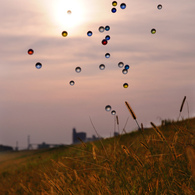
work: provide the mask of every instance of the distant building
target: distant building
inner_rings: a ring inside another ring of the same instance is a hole
[[[100,139],[98,138],[94,135],[93,134],[92,138],[87,138],[87,136],[85,132],[79,132],[77,133],[75,128],[73,128],[73,144],[79,143],[80,142],[79,139],[80,139],[84,142],[92,141],[96,140]]]
[[[13,148],[10,146],[8,146],[0,145],[0,152],[5,151],[13,151]]]
[[[87,138],[86,141],[92,141],[100,139],[98,138],[94,135],[93,134],[92,138]]]
[[[50,144],[43,142],[41,143],[43,144],[34,143],[30,143],[30,135],[28,135],[27,140],[28,143],[27,150],[33,149],[33,147],[36,147],[36,149],[44,149],[56,147],[64,146],[64,144]],[[18,148],[18,142],[16,142],[16,151]]]
[[[41,149],[50,148],[50,144],[46,144],[44,141],[42,144],[38,144],[38,149]]]
[[[85,142],[86,140],[86,133],[85,132],[81,132],[77,133],[75,128],[73,128],[73,143],[78,143],[79,141],[79,139],[77,138],[79,138],[83,141]]]
[[[82,140],[84,142],[93,141],[101,139],[100,138],[95,136],[94,134],[91,138],[87,138],[86,133],[84,132],[79,132],[77,133],[75,128],[73,128],[73,144],[80,143],[79,139],[80,140]],[[114,132],[114,136],[118,136],[120,134],[118,132]]]

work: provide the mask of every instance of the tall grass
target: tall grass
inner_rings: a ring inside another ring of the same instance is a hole
[[[182,109],[183,111],[183,106],[185,102],[186,98],[186,96],[184,96],[183,100],[181,105],[179,114],[178,119],[178,121],[181,115]]]
[[[152,128],[145,129],[141,123],[141,131],[129,133],[122,133],[115,137],[106,139],[102,139],[92,142],[84,143],[82,139],[80,144],[55,149],[36,151],[30,155],[24,158],[17,158],[10,160],[9,167],[5,167],[4,171],[0,170],[0,194],[16,194],[69,195],[97,195],[121,195],[134,194],[138,195],[147,194],[195,194],[195,154],[194,150],[195,132],[195,118],[188,121],[190,125],[186,126],[186,121],[181,121],[170,125],[166,131],[151,122]],[[93,127],[97,135],[101,138],[96,129],[92,121],[91,122]]]
[[[141,129],[138,123],[136,118],[137,118],[133,110],[130,106],[128,102],[126,100],[125,103],[127,107],[133,118],[136,122],[138,126],[138,129],[141,130]]]

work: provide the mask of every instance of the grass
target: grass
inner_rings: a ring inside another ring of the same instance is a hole
[[[93,142],[83,143],[77,145],[65,146],[57,148],[27,151],[22,151],[6,153],[0,153],[0,194],[5,195],[25,194],[60,195],[78,195],[91,195],[95,194],[100,195],[105,195],[150,194],[195,194],[195,169],[194,165],[195,157],[195,136],[195,118],[170,123],[166,125],[158,127],[152,122],[152,128],[143,129],[143,124],[140,131],[119,135],[116,137],[98,140]]]

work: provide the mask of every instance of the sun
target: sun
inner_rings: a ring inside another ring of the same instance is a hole
[[[54,10],[53,15],[55,23],[63,28],[67,28],[70,29],[75,28],[81,25],[85,22],[85,8],[81,0],[58,0],[60,1],[56,1],[56,3],[54,7]]]

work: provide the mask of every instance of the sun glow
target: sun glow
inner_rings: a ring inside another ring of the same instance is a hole
[[[63,28],[66,28],[71,29],[77,27],[81,25],[85,22],[85,6],[83,5],[81,0],[60,0],[55,4],[54,11],[54,20],[56,24]]]

